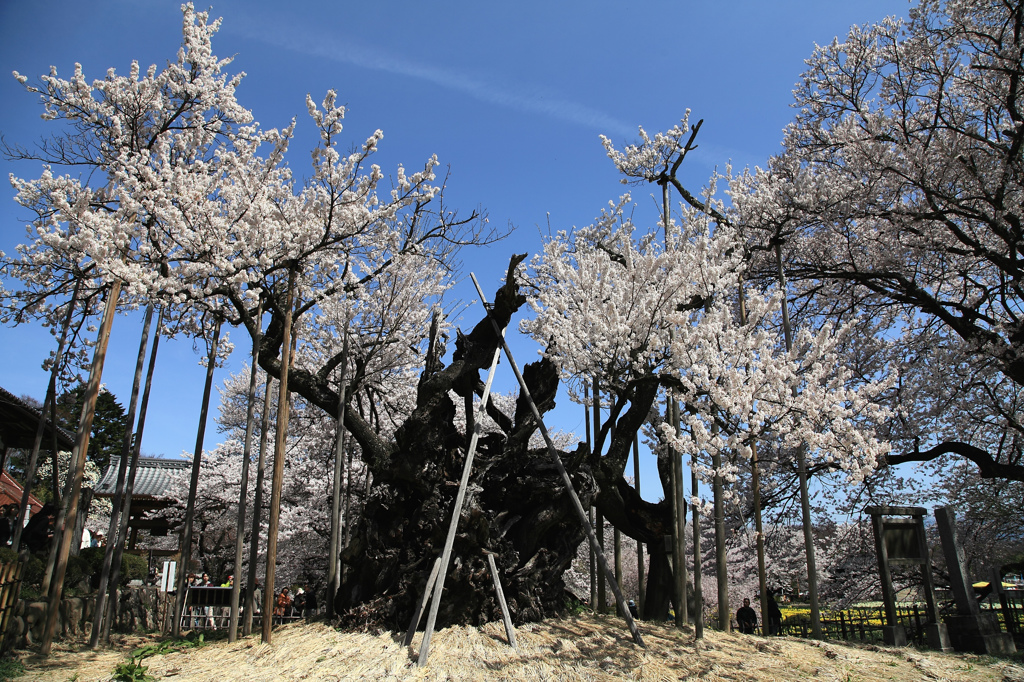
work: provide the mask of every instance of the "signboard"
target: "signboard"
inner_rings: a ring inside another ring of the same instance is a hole
[[[895,560],[903,560],[924,561],[925,557],[921,556],[921,550],[920,525],[915,523],[883,521],[883,535],[887,557],[890,561]]]
[[[176,561],[164,561],[161,580],[160,591],[165,593],[170,591],[174,591],[175,587]]]

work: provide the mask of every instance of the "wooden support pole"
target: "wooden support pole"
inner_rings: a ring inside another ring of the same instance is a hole
[[[514,629],[499,577],[498,571],[493,553],[486,552],[487,559],[503,618],[504,625],[509,644],[512,648],[518,650],[516,638]]]
[[[60,544],[56,559],[55,569],[50,581],[46,623],[40,649],[41,656],[49,656],[55,633],[73,532],[77,517],[87,452],[107,347],[121,287],[120,280],[115,279],[110,286],[94,353],[89,380],[84,398],[69,475],[70,491],[65,507],[67,511],[62,530]]]
[[[263,299],[261,295],[255,314],[256,333],[252,343],[250,377],[246,399],[246,425],[243,446],[239,499],[237,511],[234,566],[230,605],[230,618],[228,632],[229,643],[237,640],[240,611],[241,576],[244,548],[244,537],[253,431],[255,427],[255,397],[258,381],[260,348],[262,340]]]
[[[127,538],[131,507],[142,443],[160,338],[160,331],[165,309],[161,308],[156,325],[157,331],[154,337],[139,412],[138,424],[136,430],[124,495],[122,501],[118,527],[114,534],[107,538],[107,542],[114,545],[107,600],[108,607],[103,630],[103,642],[108,643],[112,623],[116,615],[116,600],[120,577],[123,552]]]
[[[703,618],[702,561],[699,516],[699,510],[696,504],[691,504],[692,518],[693,554],[693,574],[695,610],[694,617],[695,639],[703,639],[703,633],[704,627]],[[697,465],[696,454],[693,454],[691,460],[691,488],[693,497],[697,498],[698,488],[698,478],[696,470]]]
[[[481,419],[477,419],[467,452],[459,487],[454,505],[443,551],[427,621],[417,661],[419,667],[424,666],[429,654],[429,646],[434,628],[457,529],[471,472],[480,433]],[[481,398],[480,407],[480,416],[484,415],[495,373],[500,356],[500,349],[495,349]],[[499,338],[503,338],[504,330],[496,330]]]
[[[675,625],[681,628],[689,623],[687,592],[687,571],[685,546],[686,506],[684,501],[682,455],[669,446],[668,451],[670,459],[671,480],[673,559],[673,593],[676,604]],[[668,402],[671,426],[678,432],[680,422],[678,401],[671,397]]]
[[[812,638],[822,639],[820,608],[818,594],[818,584],[812,522],[810,508],[806,459],[806,448],[802,446],[797,449],[798,470],[804,540],[807,563],[808,589],[811,612]],[[777,242],[775,246],[776,262],[779,275],[779,284],[783,295],[781,300],[785,343],[788,353],[792,348],[792,333],[788,309],[788,302],[786,294],[786,283],[781,254],[781,244]]]
[[[256,572],[261,525],[263,496],[269,428],[269,418],[272,406],[272,379],[268,374],[264,390],[264,403],[261,415],[261,432],[254,497],[252,528],[250,535],[249,558],[246,587],[246,597],[245,616],[243,624],[243,637],[251,634],[254,609],[259,605],[255,600]]]
[[[118,474],[108,527],[107,540],[97,593],[93,624],[88,648],[96,648],[99,643],[105,612],[106,596],[115,546],[114,540],[116,536],[120,511],[127,477],[137,405],[154,309],[152,302],[146,310],[129,403],[129,409],[125,419],[126,426],[119,461]]]
[[[762,514],[760,475],[760,466],[756,441],[752,440],[750,444],[752,454],[751,459],[751,478],[753,510],[755,524],[759,590],[762,630],[765,635],[771,634],[768,628],[768,597]],[[741,276],[739,284],[739,303],[741,324],[745,326],[747,322],[744,284]]]
[[[607,611],[607,593],[605,587],[605,580],[609,579],[602,570],[606,565],[606,559],[604,555],[605,544],[604,531],[604,516],[600,509],[595,506],[594,511],[594,526],[597,536],[597,544],[602,560],[596,562],[596,583],[597,599],[595,604],[596,612],[604,615]],[[601,455],[600,449],[599,436],[601,430],[600,401],[600,383],[599,378],[596,374],[593,378],[593,401],[592,410],[593,418],[594,454],[595,462]]]
[[[332,495],[328,565],[327,616],[331,619],[334,615],[334,601],[340,586],[340,563],[339,556],[341,549],[341,509],[343,481],[346,475],[344,466],[347,429],[344,424],[347,408],[347,370],[349,347],[348,329],[349,323],[347,313],[343,331],[342,356],[340,366],[338,414],[336,424],[335,456],[332,485]]]
[[[637,552],[638,594],[637,601],[638,611],[643,619],[645,612],[645,569],[643,543],[639,541],[636,542]],[[634,480],[636,492],[639,498],[641,491],[641,485],[638,436],[634,435],[633,445],[634,465]]]
[[[424,588],[424,593],[414,613],[404,641],[404,646],[411,646],[414,636],[427,605],[433,593],[441,564],[441,558],[438,557],[433,564]]]
[[[731,632],[731,615],[728,584],[728,572],[726,558],[726,534],[724,512],[724,479],[720,472],[722,465],[721,452],[716,448],[712,454],[712,465],[714,469],[713,486],[713,494],[716,549],[716,568],[719,630],[723,632]]]
[[[214,372],[216,365],[219,340],[222,321],[218,320],[208,355],[207,369],[191,472],[190,485],[179,551],[181,561],[178,568],[175,612],[180,613],[183,608],[191,559],[191,549],[195,508],[201,465],[204,440]],[[173,633],[176,638],[180,636],[181,618],[176,618]]]
[[[18,551],[29,505],[29,497],[34,486],[38,463],[38,456],[41,446],[47,420],[46,413],[49,408],[54,413],[56,398],[56,384],[61,365],[68,332],[81,287],[82,277],[78,277],[63,322],[57,348],[43,405],[40,411],[40,416],[30,456],[18,515],[14,525],[11,548]],[[56,421],[51,418],[51,427],[54,433],[54,442],[56,442]]]
[[[289,415],[288,390],[288,381],[291,363],[292,333],[295,281],[297,274],[297,263],[293,262],[289,269],[283,335],[276,432],[267,547],[267,557],[261,638],[262,643],[271,644],[272,632],[277,553],[277,547],[283,479],[284,461],[286,454],[287,431]]]
[[[509,348],[502,335],[497,323],[491,315],[491,310],[475,276],[471,273],[473,281],[503,350],[516,377],[521,389],[521,397],[526,399],[550,454],[581,523],[587,532],[591,545],[599,555],[599,561],[606,577],[610,576],[605,558],[599,551],[596,536],[570,478],[547,430],[542,417]],[[639,631],[617,585],[609,579],[618,605],[622,612],[635,643],[641,647],[645,646]]]
[[[599,578],[595,553],[593,547],[588,544],[590,591],[590,611],[597,612]],[[583,381],[585,417],[585,427],[586,443],[588,452],[593,452],[592,447],[590,412],[590,407],[588,401],[588,383]],[[593,527],[596,522],[596,509],[591,505],[588,510],[589,516],[589,522]]]

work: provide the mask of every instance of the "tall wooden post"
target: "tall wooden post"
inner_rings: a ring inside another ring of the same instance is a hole
[[[542,416],[516,363],[487,304],[483,292],[472,273],[471,277],[484,305],[498,340],[520,386],[521,394],[529,406],[568,495],[580,521],[586,531],[592,547],[598,552],[596,536],[585,511],[544,423]],[[639,646],[644,647],[643,639],[617,585],[613,581],[609,580],[613,592],[620,610],[623,614],[634,641]],[[604,576],[608,577],[608,568],[604,555],[600,552],[599,559]]]
[[[590,607],[592,611],[596,612],[598,599],[599,577],[597,571],[597,565],[595,552],[593,547],[588,544],[589,556],[590,598]],[[587,401],[588,397],[588,383],[584,380],[585,431],[587,448],[588,452],[593,452],[593,446],[591,436],[590,407]],[[591,505],[589,508],[589,521],[592,527],[596,524],[596,512],[595,507]]]
[[[41,412],[26,473],[26,477],[17,519],[14,528],[11,547],[18,551],[28,508],[29,496],[34,486],[38,463],[38,457],[45,429],[47,410],[55,407],[56,395],[56,383],[62,361],[68,331],[80,291],[82,277],[78,277],[63,322],[48,386]],[[57,426],[55,420],[50,420],[55,435]]]
[[[242,463],[240,475],[240,487],[236,526],[235,554],[231,598],[231,611],[228,634],[229,642],[237,641],[240,610],[241,575],[244,546],[244,537],[252,440],[255,423],[255,397],[259,370],[258,366],[262,336],[263,299],[261,295],[255,315],[256,332],[252,343],[250,379],[247,392],[246,407],[246,426],[243,446]]]
[[[273,617],[278,535],[286,442],[289,413],[288,398],[288,379],[291,361],[292,329],[295,282],[297,265],[294,261],[289,269],[282,347],[282,353],[278,401],[278,416],[277,420],[267,548],[267,557],[261,642],[271,644]]]
[[[750,445],[752,453],[751,460],[751,478],[753,510],[755,522],[756,544],[758,567],[758,575],[762,628],[763,634],[769,635],[767,616],[768,612],[768,600],[761,499],[760,474],[760,466],[756,441],[752,441]],[[739,287],[740,322],[745,326],[747,322],[744,285],[741,277]]]
[[[49,587],[49,598],[46,623],[40,650],[41,655],[48,656],[51,649],[59,611],[71,542],[78,512],[78,501],[80,496],[86,457],[109,337],[122,283],[115,279],[110,285],[90,372],[90,376],[85,395],[72,458],[72,470],[69,476],[71,484],[69,495],[70,499],[65,501],[67,510],[54,571]]]
[[[645,613],[645,567],[642,542],[636,541],[637,551],[638,593],[637,601],[638,609],[642,619]],[[638,496],[640,496],[641,488],[638,436],[634,435],[633,445],[634,465],[634,478],[635,488]]]
[[[805,446],[797,449],[799,482],[804,540],[807,561],[808,589],[811,611],[812,638],[821,639],[822,635],[815,553],[808,487]],[[780,288],[782,292],[782,310],[785,342],[788,353],[792,348],[792,333],[788,310],[788,301],[786,293],[786,283],[781,254],[781,243],[776,242],[775,249]]]
[[[700,529],[698,505],[691,505],[692,513],[693,552],[694,560],[694,592],[695,612],[694,616],[695,634],[695,639],[703,639],[703,613],[702,578],[702,557],[700,543]],[[697,461],[696,454],[693,454],[691,460],[691,488],[693,496],[697,496],[698,490]]]
[[[597,612],[604,615],[607,611],[607,595],[605,587],[606,577],[610,580],[610,576],[605,576],[603,571],[606,566],[605,554],[604,517],[599,507],[595,507],[595,525],[597,544],[595,551],[600,551],[601,558],[597,563]],[[601,418],[600,413],[600,386],[599,379],[596,375],[593,379],[593,407],[594,452],[595,460],[600,457],[600,444],[599,439]]]
[[[673,574],[674,593],[677,606],[675,617],[676,627],[686,626],[689,621],[687,598],[687,571],[685,547],[685,530],[686,524],[683,485],[682,454],[669,447],[671,477],[673,560],[674,567]],[[677,432],[679,428],[679,403],[673,398],[669,398],[670,423]]]
[[[131,454],[131,459],[120,513],[118,529],[112,537],[108,537],[108,543],[113,543],[115,550],[113,556],[107,595],[108,614],[104,621],[103,642],[108,643],[112,621],[116,615],[116,601],[123,553],[128,537],[128,528],[132,501],[148,408],[160,338],[160,331],[165,309],[161,308],[156,325],[157,330],[151,349],[149,363],[139,412],[139,416]]]
[[[731,632],[731,616],[728,586],[728,572],[726,560],[726,537],[724,513],[724,480],[720,473],[722,462],[720,451],[716,448],[712,454],[712,465],[715,471],[713,481],[714,515],[716,547],[716,568],[718,603],[718,613],[719,629],[724,632]]]
[[[105,615],[106,595],[115,546],[114,540],[117,532],[119,515],[127,476],[136,412],[149,335],[154,309],[152,302],[147,308],[144,318],[143,328],[126,420],[126,426],[120,455],[115,493],[112,504],[103,563],[101,571],[89,647],[94,649],[98,645]]]
[[[256,572],[262,515],[263,496],[269,428],[269,418],[272,406],[272,378],[267,375],[264,391],[264,403],[261,415],[261,430],[254,498],[252,528],[250,535],[249,557],[248,570],[246,580],[246,597],[245,616],[243,626],[243,635],[248,636],[252,630],[253,613],[257,604],[255,600]]]
[[[221,326],[222,322],[218,319],[208,357],[207,370],[195,448],[193,458],[189,491],[179,553],[181,559],[177,574],[174,622],[172,631],[175,637],[179,637],[181,628],[181,614],[186,594],[187,580],[191,559],[191,548],[194,516],[208,411],[216,362]]]
[[[672,575],[673,599],[676,605],[675,623],[678,628],[688,624],[687,591],[687,582],[685,556],[685,510],[681,453],[676,453],[674,448],[668,446],[669,476],[671,489],[666,496],[670,501],[672,520],[671,528],[673,569]],[[664,173],[659,183],[662,189],[662,214],[666,252],[672,249],[670,204],[669,197],[668,176]],[[673,397],[666,396],[666,419],[677,431],[679,426],[679,405]],[[674,337],[674,330],[670,330],[670,339]]]
[[[346,438],[347,429],[344,424],[347,408],[347,369],[349,348],[348,329],[349,322],[346,315],[344,331],[339,388],[339,406],[338,411],[334,471],[332,486],[332,496],[328,576],[327,613],[329,618],[334,616],[334,600],[340,585],[340,563],[339,558],[341,539],[341,527],[342,519],[340,515],[343,481],[346,475],[344,467]]]
[[[428,657],[430,644],[442,595],[455,538],[468,486],[480,433],[479,419],[470,438],[459,486],[439,564],[430,607],[417,661],[418,667],[424,667]],[[481,397],[480,414],[484,414],[501,352],[500,348],[495,349]],[[492,554],[487,552],[496,589],[498,593],[509,634],[510,644],[515,647],[511,624],[504,604],[504,600]],[[499,330],[499,337],[503,337],[505,330]],[[409,633],[415,632],[415,622]],[[432,357],[433,351],[427,357]]]

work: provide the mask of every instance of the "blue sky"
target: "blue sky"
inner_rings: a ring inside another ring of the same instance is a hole
[[[638,124],[652,132],[673,126],[689,107],[692,121],[705,119],[696,152],[687,159],[682,176],[697,189],[715,168],[755,166],[778,150],[783,128],[792,117],[791,93],[814,46],[845,35],[850,25],[877,21],[888,15],[907,16],[907,0],[643,1],[629,2],[321,2],[297,0],[287,4],[238,0],[214,3],[211,13],[225,20],[213,46],[218,57],[236,56],[231,72],[247,72],[237,97],[264,127],[285,127],[294,116],[299,123],[289,162],[299,175],[305,172],[316,136],[303,105],[308,92],[318,103],[331,87],[349,108],[345,124],[347,143],[359,144],[378,127],[385,132],[377,162],[389,173],[400,163],[416,169],[433,153],[451,170],[446,203],[464,213],[481,206],[496,226],[513,225],[513,237],[490,248],[464,254],[465,280],[455,293],[469,303],[474,297],[467,273],[474,271],[490,295],[512,252],[537,253],[547,231],[587,225],[624,190],[597,137],[603,133],[620,145],[634,141]],[[39,103],[8,74],[15,69],[32,80],[54,65],[66,77],[80,61],[88,79],[101,78],[110,66],[125,74],[134,58],[144,67],[172,59],[180,43],[180,2],[115,0],[84,2],[0,0],[0,131],[9,143],[29,144],[56,129],[40,119]],[[148,453],[175,456],[193,450],[204,372],[189,340],[162,343],[143,450]],[[5,359],[0,387],[42,399],[47,378],[40,365],[55,343],[46,331],[34,327],[0,328],[0,351]],[[140,329],[139,318],[123,317],[115,322],[104,381],[126,404]],[[0,250],[10,253],[25,237],[25,219],[9,187],[0,193]],[[582,433],[582,410],[563,399],[551,426]],[[39,164],[0,160],[3,176],[38,177]],[[535,358],[538,347],[526,338],[512,345],[520,365]],[[244,338],[232,335],[240,343],[229,368],[218,372],[218,383],[244,363]],[[644,457],[645,497],[657,498],[653,462]],[[652,188],[631,188],[643,211],[653,211]],[[469,328],[479,319],[479,308],[469,308],[461,324]],[[204,447],[211,448],[219,439],[212,419]],[[511,389],[515,380],[509,373],[498,388]]]

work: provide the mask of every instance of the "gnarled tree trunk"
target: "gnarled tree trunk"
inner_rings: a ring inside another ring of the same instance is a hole
[[[345,425],[359,444],[375,485],[341,558],[347,569],[334,603],[337,612],[350,621],[405,629],[423,592],[431,566],[442,551],[466,452],[467,436],[455,425],[456,405],[450,391],[461,398],[482,392],[481,371],[487,369],[499,342],[486,316],[469,334],[459,333],[451,365],[429,362],[418,386],[417,407],[397,431],[393,442],[383,442],[355,409],[346,411]],[[566,604],[563,579],[585,534],[547,449],[530,449],[529,440],[538,427],[525,401],[518,402],[514,415],[504,415],[490,403],[488,412],[501,431],[480,437],[436,625],[477,624],[501,618],[485,552],[494,552],[512,619],[519,624],[560,613]],[[668,506],[645,502],[621,478],[632,442],[657,394],[657,381],[638,382],[627,411],[619,417],[612,443],[602,458],[592,457],[585,444],[561,456],[584,507],[596,503],[622,532],[643,542],[661,541],[669,526]],[[288,376],[291,388],[330,414],[338,414],[338,394],[318,375],[293,368]],[[524,377],[542,414],[553,408],[559,380],[553,363],[543,359],[524,368]],[[499,325],[507,325],[524,302],[514,278],[514,268],[524,257],[513,257],[506,282],[497,292],[491,313]],[[280,376],[281,326],[275,315],[267,331],[260,363],[272,376]],[[666,588],[652,577],[650,589]]]

